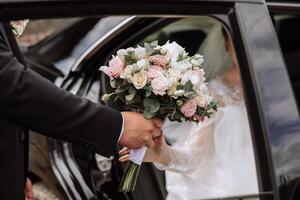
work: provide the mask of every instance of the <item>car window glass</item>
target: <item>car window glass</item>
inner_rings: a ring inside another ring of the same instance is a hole
[[[65,19],[56,19],[36,20],[30,20],[30,21],[24,30],[24,33],[19,37],[17,37],[17,42],[18,40],[19,45],[26,46],[31,46],[43,40],[47,37],[58,32],[64,28],[66,28],[77,20],[79,20],[76,18],[69,18]]]
[[[36,20],[30,20],[21,37],[16,37],[29,63],[34,68],[38,68],[39,71],[48,71],[58,73],[63,75],[62,77],[58,76],[55,81],[57,85],[61,84],[67,74],[68,75],[72,67],[77,60],[83,53],[87,49],[116,25],[126,18],[125,16],[119,17],[112,16],[103,18],[96,17],[90,18],[74,18],[58,19]],[[25,45],[28,48],[24,48]]]
[[[274,25],[279,41],[282,51],[286,66],[289,76],[293,89],[294,94],[298,105],[298,110],[300,103],[300,67],[299,69],[300,61],[300,36],[299,38],[300,32],[300,15],[273,14],[272,18]]]

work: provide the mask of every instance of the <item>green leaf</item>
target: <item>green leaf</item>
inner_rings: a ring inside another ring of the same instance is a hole
[[[155,52],[155,51],[154,47],[150,44],[148,43],[144,43],[144,45],[146,52],[148,55],[153,55],[151,54]]]
[[[196,112],[198,115],[203,116],[205,115],[205,108],[199,107],[198,105]]]
[[[128,85],[124,86],[122,86],[118,87],[115,91],[116,94],[124,93],[125,92],[129,89]]]
[[[152,91],[150,90],[146,90],[145,97],[150,97],[152,93]]]
[[[177,90],[184,90],[184,86],[182,85],[178,85],[177,88]]]
[[[134,58],[135,54],[135,52],[133,51],[127,51],[127,53],[128,54],[124,55],[125,65],[131,65],[135,63],[136,62]]]
[[[145,108],[145,110],[146,110],[152,113],[156,113],[159,109],[160,108],[160,104],[158,100],[154,99],[147,98],[143,100],[143,104]]]
[[[130,95],[135,95],[137,92],[135,88],[131,86],[129,86],[129,90],[128,91]]]
[[[209,108],[211,108],[216,111],[217,111],[217,108],[219,104],[217,101],[212,101],[209,106]]]
[[[182,52],[179,53],[177,57],[176,62],[178,62],[182,61],[187,58],[188,58],[187,52],[186,54],[183,50]]]
[[[155,49],[158,45],[158,41],[154,41],[150,43],[144,43],[144,45],[146,52],[147,55],[151,55],[160,54],[160,51],[155,50]]]
[[[136,94],[130,94],[125,96],[126,101],[132,101],[134,98]]]
[[[143,114],[146,119],[150,119],[154,117],[155,115],[156,117],[156,113],[151,113],[150,111],[146,110],[145,111],[144,109]]]
[[[119,93],[121,94],[117,94],[119,100],[120,99],[122,102],[126,103],[125,96],[126,96],[125,93]]]
[[[181,122],[182,120],[181,119],[185,117],[183,115],[179,110],[175,109],[174,110],[172,114],[170,119],[172,120],[170,121],[176,121]]]
[[[189,92],[185,92],[184,95],[186,98],[192,98],[197,96],[197,93],[193,91],[187,91]]]
[[[187,81],[183,88],[184,91],[187,92],[193,91],[193,85],[191,81],[189,81],[191,80]]]
[[[177,100],[176,103],[177,106],[179,107],[185,102],[181,100]]]
[[[104,94],[102,97],[102,101],[107,102],[115,95],[115,93],[111,93],[109,94]]]
[[[139,104],[143,103],[142,102],[141,97],[139,95],[135,95],[134,101]]]
[[[113,101],[115,102],[116,101],[119,99],[118,95],[116,95]]]
[[[110,80],[110,84],[112,88],[116,88],[122,85],[123,83],[123,79],[117,78],[119,79],[112,79]]]

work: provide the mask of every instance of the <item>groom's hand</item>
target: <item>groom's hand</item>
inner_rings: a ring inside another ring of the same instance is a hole
[[[162,121],[155,119],[157,120],[149,120],[145,119],[143,115],[139,113],[133,112],[122,112],[122,113],[124,120],[124,130],[122,135],[119,141],[117,142],[122,146],[124,146],[131,149],[135,149],[140,148],[145,145],[150,146],[151,146],[155,143],[154,142],[152,138],[158,137],[161,133],[161,131]]]

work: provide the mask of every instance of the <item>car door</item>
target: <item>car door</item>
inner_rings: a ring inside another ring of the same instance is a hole
[[[268,1],[267,3],[271,18],[279,41],[291,84],[293,89],[294,96],[297,104],[296,110],[299,111],[299,91],[299,65],[300,64],[299,55],[300,44],[297,36],[300,34],[299,26],[300,24],[300,3],[291,3],[280,1]],[[280,126],[273,138],[273,143],[272,147],[275,160],[274,165],[277,181],[277,185],[280,190],[280,195],[282,199],[299,199],[300,197],[299,176],[300,178],[299,169],[299,158],[298,154],[299,138],[299,119],[296,119],[288,124]]]
[[[259,184],[259,194],[253,194],[261,199],[279,199],[279,194],[277,186],[273,163],[274,163],[273,144],[272,139],[280,127],[298,119],[296,104],[276,37],[266,6],[263,2],[254,0],[235,1],[190,1],[170,1],[120,2],[116,1],[103,3],[94,1],[88,3],[81,1],[69,1],[63,6],[61,2],[53,1],[40,1],[32,2],[28,1],[1,2],[1,8],[0,17],[6,20],[14,18],[39,18],[65,16],[65,17],[76,16],[130,14],[145,15],[159,17],[174,15],[181,17],[190,16],[210,16],[221,22],[231,35],[237,55],[240,68],[240,75],[242,79],[252,136],[253,146],[255,154],[257,172]],[[98,49],[88,52],[89,57],[84,57],[78,60],[74,66],[74,70],[82,71],[98,70],[95,66],[89,65],[95,60],[86,59],[96,56],[97,60],[103,62],[107,61],[108,57],[120,47],[129,46],[133,44],[132,38],[136,42],[138,38],[142,39],[145,34],[144,25],[138,24],[131,29],[133,35],[128,35],[129,31],[118,30],[97,45]],[[151,195],[152,191],[159,192],[153,188],[148,195],[147,189],[137,189],[132,195],[132,199],[153,199]],[[107,82],[102,76],[101,81],[104,92],[108,90]],[[153,26],[147,26],[148,32]],[[143,182],[143,173],[139,178]],[[24,9],[27,5],[31,9]],[[151,17],[144,20],[153,20]],[[149,186],[153,185],[149,180]],[[101,47],[101,54],[98,53]],[[242,196],[238,198],[248,198]],[[120,3],[116,6],[115,2]]]

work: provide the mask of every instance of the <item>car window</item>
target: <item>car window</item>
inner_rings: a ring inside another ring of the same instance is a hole
[[[56,33],[65,28],[69,26],[73,23],[79,19],[77,18],[68,18],[64,19],[56,19],[36,20],[30,20],[30,22],[25,29],[23,34],[19,37],[17,37],[17,40],[20,46],[31,46],[43,40],[47,37]]]
[[[18,41],[23,50],[29,64],[43,75],[43,71],[55,73],[60,72],[58,73],[63,75],[56,77],[55,82],[59,86],[69,73],[72,67],[77,60],[83,53],[87,49],[115,26],[121,22],[126,17],[116,17],[115,16],[102,18],[98,17],[88,18],[75,18],[57,19],[35,20],[30,20],[22,36],[17,38]]]
[[[272,17],[273,22],[279,41],[282,51],[286,66],[289,76],[293,89],[296,100],[298,105],[298,110],[300,103],[300,67],[299,69],[300,61],[300,36],[299,38],[300,32],[300,16],[298,15],[277,14],[273,14]]]
[[[194,177],[194,179],[208,178],[200,173],[211,173],[217,176],[229,176],[227,184],[232,186],[229,187],[235,188],[240,184],[247,184],[247,189],[238,191],[230,190],[217,191],[213,188],[207,186],[207,190],[211,189],[214,194],[206,197],[221,198],[239,196],[239,199],[259,199],[259,197],[241,197],[245,195],[257,194],[258,190],[256,168],[248,119],[246,110],[239,110],[244,103],[242,84],[240,78],[238,62],[230,35],[219,21],[212,18],[203,16],[204,17],[173,18],[167,19],[158,26],[156,31],[150,32],[142,39],[137,43],[141,45],[145,42],[157,41],[160,44],[176,42],[183,47],[191,55],[198,53],[204,56],[204,61],[202,65],[205,71],[205,76],[208,81],[208,84],[211,91],[219,101],[221,113],[223,108],[230,110],[239,104],[238,109],[236,114],[230,114],[225,111],[222,115],[225,124],[227,114],[229,118],[233,118],[238,112],[239,114],[237,126],[233,124],[230,130],[225,130],[228,128],[216,128],[220,125],[218,121],[215,121],[216,130],[210,134],[214,135],[209,148],[210,153],[207,154],[208,158],[213,157],[209,162],[218,162],[223,163],[220,174],[215,173],[218,169],[214,168],[215,166],[211,165],[213,169],[208,170],[200,164],[197,173],[199,177]],[[184,133],[186,129],[182,128],[182,132],[178,131],[167,131],[166,138],[169,144],[176,146],[181,145],[185,146],[183,141],[188,142],[190,135]],[[182,180],[166,170],[167,183],[167,192],[175,192],[172,188],[176,188]],[[235,175],[232,170],[236,168],[236,173],[244,171],[247,176],[237,175],[236,182],[232,179]],[[221,161],[227,153],[231,152],[228,163]],[[200,128],[198,135],[204,134]],[[228,174],[220,175],[227,170]],[[212,183],[213,187],[219,187]],[[193,192],[193,188],[187,191]],[[207,185],[211,184],[208,179]],[[221,180],[219,185],[222,188]],[[243,158],[237,158],[242,155]],[[168,182],[168,176],[171,181]],[[236,152],[243,152],[241,154]],[[203,162],[206,162],[204,158]]]

